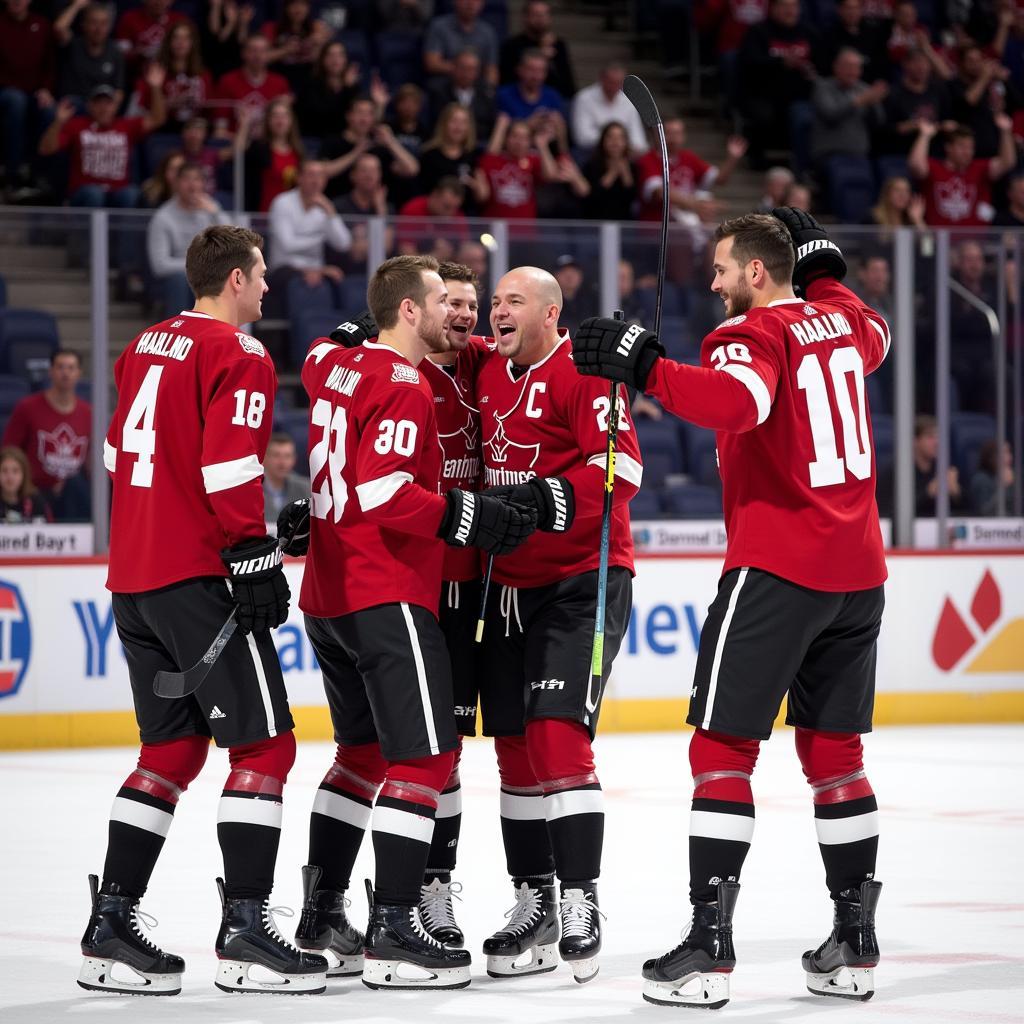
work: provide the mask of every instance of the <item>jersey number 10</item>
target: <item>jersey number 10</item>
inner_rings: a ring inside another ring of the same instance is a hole
[[[870,478],[872,457],[867,425],[863,361],[858,351],[851,346],[833,349],[827,364],[843,434],[843,456],[839,456],[832,409],[821,361],[817,354],[808,354],[801,360],[796,373],[797,387],[805,392],[815,458],[808,467],[811,486],[816,488],[841,484],[845,481],[847,469],[858,481]],[[855,411],[847,377],[852,377],[853,391],[856,401]]]

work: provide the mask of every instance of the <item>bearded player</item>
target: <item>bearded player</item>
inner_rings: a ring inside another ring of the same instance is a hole
[[[864,770],[861,734],[871,730],[877,641],[883,608],[886,570],[875,498],[875,463],[864,378],[880,365],[891,343],[886,322],[840,283],[847,267],[841,253],[814,218],[790,207],[725,221],[716,232],[712,290],[722,297],[728,319],[703,340],[700,368],[668,361],[655,334],[605,317],[583,321],[573,351],[581,373],[626,383],[659,400],[669,412],[716,431],[728,540],[723,576],[702,632],[688,722],[695,727],[689,751],[694,783],[689,845],[692,922],[680,946],[643,966],[645,1000],[666,1005],[723,1006],[729,999],[729,975],[736,963],[731,924],[742,866],[752,838],[755,814],[750,782],[761,741],[768,739],[782,699],[788,695],[787,724],[794,726],[797,753],[813,795],[816,830],[835,917],[831,935],[802,958],[808,989],[816,994],[862,1000],[873,995],[873,968],[880,961],[873,920],[882,884],[874,878],[878,836],[877,804]]]

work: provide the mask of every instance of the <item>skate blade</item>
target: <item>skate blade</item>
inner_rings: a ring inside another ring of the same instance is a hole
[[[864,1001],[870,999],[874,993],[873,967],[861,968],[843,966],[833,971],[819,974],[806,971],[806,982],[808,991],[818,995]]]
[[[716,1009],[723,1007],[729,1000],[729,974],[721,972],[700,973],[696,972],[672,982],[661,982],[650,980],[645,980],[642,993],[644,1001],[665,1006],[686,1006]]]
[[[214,986],[223,991],[233,993],[319,994],[326,990],[326,972],[300,975],[284,975],[256,963],[232,960],[220,960]]]
[[[339,954],[329,948],[318,952],[328,960],[329,966],[327,972],[327,979],[347,977],[356,977],[362,974],[364,967],[363,953],[353,954]]]
[[[508,956],[488,955],[486,971],[489,976],[495,978],[505,978],[551,972],[557,968],[556,944],[537,944],[525,952],[514,957]]]
[[[181,990],[182,974],[149,974],[141,972],[122,962],[85,956],[78,980],[79,986],[86,990],[116,994],[155,996],[179,994]],[[114,977],[113,972],[116,966],[120,972],[128,972],[129,978]]]
[[[596,956],[583,960],[567,961],[572,970],[574,980],[579,984],[584,984],[592,980],[597,976],[600,967],[598,958]]]
[[[445,990],[466,988],[471,982],[470,966],[442,969],[431,969],[403,961],[395,960],[386,960],[365,956],[362,977],[363,984],[372,989],[404,989],[408,990],[423,989]]]

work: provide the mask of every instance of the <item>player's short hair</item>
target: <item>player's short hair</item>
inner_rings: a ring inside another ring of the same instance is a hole
[[[716,229],[714,240],[716,244],[726,238],[733,238],[732,256],[742,267],[754,259],[759,259],[772,279],[778,284],[788,283],[792,277],[795,260],[791,236],[782,222],[770,214],[751,213],[725,221]]]
[[[440,178],[435,185],[432,192],[437,193],[441,193],[446,192],[457,196],[460,200],[464,199],[465,193],[465,188],[456,176],[447,175]]]
[[[946,132],[943,140],[945,145],[951,144],[961,139],[969,139],[974,140],[974,134],[968,126],[960,124]]]
[[[471,284],[479,291],[480,283],[477,275],[469,266],[459,263],[446,261],[439,264],[438,272],[443,280]]]
[[[397,325],[399,305],[406,299],[410,299],[418,306],[423,307],[426,299],[427,287],[423,277],[424,272],[431,271],[437,272],[439,268],[438,260],[428,255],[401,255],[386,260],[380,264],[370,280],[367,293],[367,303],[379,329],[384,331]]]
[[[257,261],[254,250],[263,250],[263,238],[256,232],[234,225],[213,225],[206,228],[194,237],[186,253],[186,277],[196,299],[219,296],[232,272],[239,268],[248,279]]]
[[[67,348],[58,348],[52,353],[49,361],[51,367],[55,366],[58,359],[65,356],[69,356],[74,358],[79,368],[82,368],[82,363],[81,354],[75,350]]]

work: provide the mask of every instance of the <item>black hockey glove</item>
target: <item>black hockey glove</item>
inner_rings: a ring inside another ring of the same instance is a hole
[[[342,323],[330,333],[331,340],[336,342],[347,348],[356,347],[368,340],[378,335],[378,327],[372,314],[367,308],[351,320]]]
[[[291,502],[282,509],[277,520],[277,535],[283,554],[291,556],[303,556],[307,554],[310,536],[310,498],[303,498]]]
[[[647,379],[657,360],[666,353],[655,333],[646,330],[639,324],[626,322],[607,317],[593,317],[583,320],[572,339],[572,357],[580,374],[596,376],[623,383],[640,391],[645,391]]]
[[[537,513],[537,529],[547,532],[565,532],[571,527],[575,514],[574,492],[571,483],[563,477],[534,478],[523,484],[493,487],[486,490],[485,495],[504,499],[520,506],[533,507]]]
[[[274,628],[286,621],[288,615],[290,592],[283,570],[281,549],[276,539],[269,536],[257,541],[249,541],[221,552],[222,560],[229,573],[230,586],[237,605],[236,618],[241,633],[255,633]]]
[[[493,555],[508,554],[524,542],[537,527],[537,511],[532,507],[513,504],[502,499],[459,489],[452,489],[445,494],[448,505],[437,535],[454,547],[475,546]]]
[[[847,274],[847,264],[839,247],[829,239],[827,232],[810,214],[792,207],[781,207],[772,209],[772,214],[784,224],[791,236],[796,257],[793,279],[794,289],[803,294],[807,285],[817,278],[830,277],[840,282]]]

